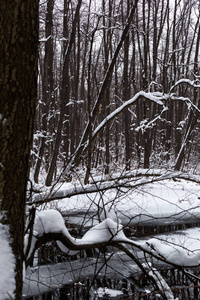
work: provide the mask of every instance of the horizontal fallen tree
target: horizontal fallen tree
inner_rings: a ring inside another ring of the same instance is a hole
[[[119,174],[114,174],[114,176],[106,176],[98,180],[90,180],[91,182],[86,185],[80,183],[78,184],[71,184],[69,188],[65,189],[61,189],[63,182],[57,184],[50,188],[46,188],[44,192],[34,189],[29,191],[32,195],[31,201],[28,200],[26,204],[31,205],[35,204],[38,205],[56,200],[60,200],[65,198],[69,198],[76,195],[87,194],[104,191],[112,189],[128,188],[132,189],[140,186],[145,185],[152,183],[170,179],[182,179],[190,181],[197,183],[200,183],[200,176],[197,175],[184,173],[180,171],[169,170],[159,169],[138,169],[138,170],[126,172]]]

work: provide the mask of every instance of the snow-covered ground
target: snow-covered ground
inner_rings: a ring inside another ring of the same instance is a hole
[[[15,283],[15,260],[10,244],[9,235],[9,231],[7,226],[0,223],[0,300],[11,299],[13,299],[14,295]]]

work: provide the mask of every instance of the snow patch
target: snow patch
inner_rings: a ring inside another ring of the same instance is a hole
[[[200,264],[200,252],[198,251],[191,251],[182,245],[179,246],[178,243],[171,243],[167,241],[162,241],[158,239],[154,238],[153,238],[151,239],[150,239],[146,242],[152,254],[156,254],[156,255],[166,259],[166,261],[176,265],[185,266],[196,266]]]
[[[39,236],[44,234],[51,233],[55,233],[62,232],[64,228],[65,229],[66,229],[64,220],[62,216],[57,210],[51,209],[50,210],[46,210],[38,212],[36,212],[36,217],[34,225],[34,231],[36,231]]]
[[[124,295],[123,294],[123,292],[122,291],[110,289],[105,287],[105,288],[100,287],[95,293],[98,297],[98,299],[100,298],[104,299],[104,296],[109,296],[109,299],[116,299],[116,297]]]
[[[10,299],[13,298],[14,300],[15,280],[15,259],[11,249],[11,247],[9,244],[10,240],[9,237],[9,233],[8,226],[2,225],[0,222],[0,300]]]
[[[126,239],[122,229],[122,225],[119,224],[108,218],[107,218],[99,224],[93,227],[87,232],[86,233],[81,240],[81,243],[85,242],[86,243],[91,243],[106,242],[110,240],[116,240],[120,241]]]

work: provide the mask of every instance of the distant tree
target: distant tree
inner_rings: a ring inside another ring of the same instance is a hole
[[[188,146],[188,143],[190,139],[194,129],[197,124],[198,119],[199,117],[199,113],[193,111],[193,109],[190,109],[188,117],[188,124],[187,122],[186,130],[184,136],[183,135],[181,131],[181,135],[179,138],[179,145],[176,158],[175,165],[175,170],[180,170],[185,157],[186,150]],[[194,82],[198,83],[199,81],[199,56],[200,36],[200,29],[199,25],[200,19],[200,9],[196,24],[198,29],[196,39],[196,43],[194,53],[193,66],[194,64],[193,74],[194,78]],[[198,88],[193,88],[190,95],[191,98],[193,103],[199,108],[200,107],[199,98],[199,93]],[[183,136],[183,140],[181,140],[182,135]],[[196,34],[196,29],[195,32]]]
[[[41,115],[42,113],[41,119],[42,127],[41,125],[42,136],[40,139],[39,151],[34,174],[34,179],[38,184],[38,179],[41,165],[47,143],[47,131],[48,121],[47,123],[48,118],[49,110],[53,94],[53,87],[54,83],[53,76],[53,14],[54,0],[48,0],[47,3],[46,13],[45,28],[45,37],[44,42],[45,40],[44,58],[42,74],[42,102]]]
[[[16,0],[10,1],[2,0],[0,3],[0,145],[0,217],[1,231],[6,225],[9,229],[9,237],[11,249],[15,257],[15,299],[21,299],[22,286],[23,254],[24,244],[23,242],[24,236],[26,191],[29,169],[29,158],[32,141],[33,125],[37,91],[37,67],[38,45],[38,0]]]
[[[123,48],[123,56],[124,54],[123,61],[123,66],[122,87],[122,98],[123,102],[127,101],[130,97],[130,90],[129,69],[129,44],[130,46],[129,39],[129,33],[128,33],[125,38]],[[130,170],[130,162],[131,158],[130,147],[130,113],[127,108],[123,114],[123,121],[125,145],[125,156],[126,170]],[[130,4],[128,0],[123,2],[122,3],[123,10],[122,13],[122,20],[124,24],[129,14]]]
[[[58,155],[61,142],[61,137],[65,113],[66,111],[66,106],[69,101],[69,82],[68,78],[67,81],[69,69],[70,63],[70,57],[72,49],[72,47],[75,41],[76,26],[79,18],[79,12],[81,7],[82,1],[83,0],[79,0],[77,3],[75,14],[73,22],[72,29],[68,45],[64,54],[64,58],[62,74],[61,86],[60,99],[60,119],[59,119],[57,131],[55,145],[51,161],[46,180],[46,185],[49,186],[51,185]],[[67,136],[66,139],[68,138]]]

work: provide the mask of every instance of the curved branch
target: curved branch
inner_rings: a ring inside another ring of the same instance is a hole
[[[143,91],[139,91],[134,97],[127,101],[122,105],[107,116],[97,127],[94,131],[92,135],[92,140],[93,142],[96,137],[108,123],[112,121],[115,117],[124,111],[124,109],[128,108],[132,105],[136,103],[140,98],[143,98],[152,102],[154,102],[164,108],[164,105],[162,101],[166,100],[170,98],[169,95],[164,95],[160,93],[156,94],[157,93],[147,93]],[[89,143],[87,140],[84,132],[83,136],[80,143],[77,148],[77,149],[69,163],[66,167],[65,172],[68,175],[72,170],[74,168],[79,164],[82,156],[86,151],[88,149]]]
[[[97,126],[92,135],[92,136],[91,140],[94,141],[97,136],[109,122],[110,122],[118,115],[142,98],[155,103],[163,108],[161,113],[168,109],[164,104],[164,101],[168,100],[179,101],[184,101],[189,103],[193,108],[199,112],[200,112],[200,109],[195,105],[192,102],[189,98],[180,96],[177,96],[173,94],[163,94],[159,92],[149,93],[143,92],[145,91],[140,91],[132,98],[127,101],[111,113]],[[64,171],[67,176],[69,176],[69,175],[76,166],[78,166],[83,155],[87,150],[89,145],[89,142],[84,138],[82,138],[80,143],[76,151],[72,157],[69,163],[66,167]]]
[[[192,81],[188,79],[181,79],[177,81],[170,89],[170,93],[177,87],[182,84],[186,84],[192,87],[196,88],[200,88],[200,84],[196,84],[196,80],[194,81]]]
[[[139,250],[146,253],[162,262],[167,263],[177,268],[184,267],[192,267],[197,266],[200,259],[200,252],[198,252],[192,256],[188,256],[183,249],[178,246],[174,248],[174,245],[161,244],[160,241],[154,238],[150,239],[145,242],[138,242],[130,239],[125,236],[122,225],[115,222],[109,218],[106,219],[97,225],[91,228],[81,239],[77,239],[71,236],[66,227],[62,216],[57,210],[46,210],[38,213],[34,227],[35,236],[31,250],[27,258],[27,265],[29,264],[33,257],[35,251],[43,244],[53,240],[59,241],[69,250],[84,250],[98,248],[104,248],[107,246],[111,246],[119,248],[125,245],[130,245]]]

